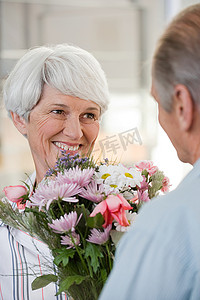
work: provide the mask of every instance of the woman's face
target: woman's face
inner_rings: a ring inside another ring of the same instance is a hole
[[[39,182],[41,181],[49,167],[53,167],[61,150],[64,149],[67,153],[74,154],[76,153],[85,154],[89,153],[93,147],[99,131],[99,127],[100,107],[96,103],[71,96],[65,95],[53,88],[47,85],[44,85],[43,93],[39,102],[32,110],[30,114],[29,120],[26,124],[26,133],[36,168],[37,180]]]

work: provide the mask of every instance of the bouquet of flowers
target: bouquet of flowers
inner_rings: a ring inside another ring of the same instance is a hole
[[[4,223],[27,232],[47,244],[52,253],[53,261],[58,273],[46,274],[36,278],[32,284],[32,289],[40,288],[53,281],[58,282],[59,290],[57,294],[65,292],[75,300],[93,300],[97,299],[112,268],[117,244],[123,233],[129,229],[137,216],[139,208],[160,192],[166,192],[169,188],[169,179],[150,161],[140,161],[132,167],[127,167],[122,164],[110,164],[107,159],[97,165],[92,158],[81,157],[77,154],[72,156],[62,151],[62,156],[58,159],[54,168],[49,169],[43,181],[39,183],[36,189],[31,193],[28,185],[3,188],[6,196],[0,203],[0,217]],[[8,200],[18,203],[17,208],[13,209]]]

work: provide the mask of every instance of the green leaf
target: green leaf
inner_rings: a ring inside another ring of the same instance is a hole
[[[73,249],[69,249],[63,248],[65,249],[60,249],[57,251],[56,252],[56,256],[54,260],[54,264],[58,266],[59,266],[60,263],[62,263],[64,267],[68,264],[69,260],[69,258],[73,258],[75,254],[76,251]]]
[[[52,282],[56,282],[58,279],[58,277],[56,275],[52,274],[46,274],[48,275],[43,275],[36,278],[32,283],[32,290],[36,290],[42,288],[46,286],[50,283]]]
[[[90,243],[88,243],[86,247],[85,254],[85,258],[90,258],[91,262],[91,265],[95,273],[96,273],[97,270],[100,264],[99,262],[99,258],[100,258],[104,257],[100,249],[100,247],[94,244]]]
[[[80,231],[84,233],[85,231],[86,220],[89,218],[90,212],[87,208],[86,209],[84,204],[81,204],[80,207],[77,203],[77,206],[76,211],[79,217],[82,213],[82,216],[78,224],[78,228],[82,230]]]
[[[162,187],[163,184],[164,174],[162,171],[159,170],[151,176],[151,186],[149,186],[148,190],[150,200],[151,199],[156,196],[157,196],[158,192]]]
[[[148,177],[148,173],[149,174],[147,170],[146,169],[142,170],[142,173],[141,174],[145,176],[147,180]]]
[[[82,283],[87,277],[79,275],[74,275],[72,276],[67,276],[67,278],[66,278],[60,282],[59,289],[59,290],[56,294],[57,297],[60,293],[68,291],[68,290],[73,284],[77,284],[78,285]]]
[[[108,275],[106,269],[101,269],[101,278],[104,284],[106,282]]]
[[[102,228],[102,226],[105,221],[103,215],[100,213],[97,214],[97,215],[93,217],[89,217],[87,221],[87,223],[88,227],[93,228]]]

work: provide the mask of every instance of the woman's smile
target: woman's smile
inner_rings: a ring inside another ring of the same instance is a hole
[[[67,150],[72,151],[78,151],[81,146],[82,145],[70,145],[65,143],[59,142],[53,142],[55,146],[56,146],[62,150],[69,151]]]

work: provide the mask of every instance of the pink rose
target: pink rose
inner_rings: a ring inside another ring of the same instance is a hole
[[[94,210],[89,216],[94,217],[97,213],[101,213],[104,216],[105,222],[103,225],[104,229],[105,228],[110,224],[111,224],[114,219],[122,226],[128,226],[130,225],[128,221],[125,212],[125,210],[133,209],[132,208],[127,201],[122,195],[118,194],[119,195],[108,195],[106,199],[101,202],[96,206]]]
[[[18,186],[8,186],[3,189],[3,191],[5,194],[5,195],[9,201],[17,203],[17,207],[20,209],[24,209],[25,205],[25,204],[20,202],[25,199],[22,197],[25,196],[27,193],[27,188],[25,186],[21,185],[16,185]]]
[[[153,165],[153,162],[149,160],[143,160],[135,164],[135,165],[138,169],[142,171],[143,170],[147,170],[147,172],[148,172],[150,176],[154,174],[158,169],[158,167]]]
[[[169,178],[165,176],[162,182],[162,186],[161,191],[165,193],[169,191],[169,187],[171,186],[170,183]]]

